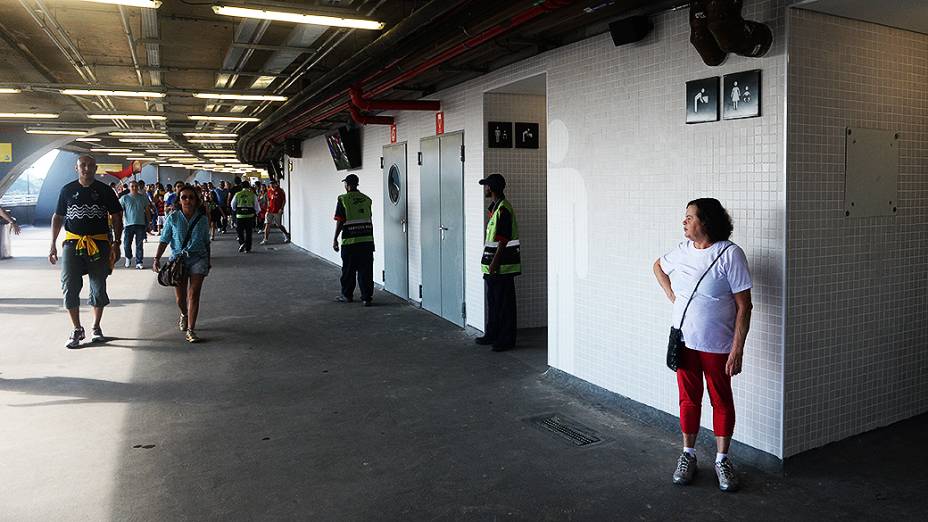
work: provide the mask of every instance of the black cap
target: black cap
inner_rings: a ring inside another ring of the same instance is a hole
[[[479,184],[489,186],[492,191],[499,193],[505,188],[506,184],[505,178],[500,174],[496,173],[493,173],[485,178],[479,181]]]
[[[359,183],[359,179],[357,175],[353,174],[349,174],[341,181],[347,183],[352,186],[357,186]]]

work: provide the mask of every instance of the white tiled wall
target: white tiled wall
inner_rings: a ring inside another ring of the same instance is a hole
[[[785,80],[784,27],[786,0],[746,1],[745,18],[771,23],[777,39],[773,49],[763,60],[732,56],[722,67],[705,67],[690,44],[686,9],[655,16],[655,31],[640,43],[615,48],[607,33],[526,60],[434,95],[442,101],[446,131],[464,130],[467,155],[465,166],[466,286],[467,324],[483,327],[483,287],[479,264],[483,240],[484,202],[478,181],[484,174],[483,107],[485,91],[542,73],[547,73],[548,166],[547,181],[549,364],[593,383],[675,415],[678,411],[675,376],[662,365],[671,309],[650,272],[653,261],[683,238],[680,223],[686,202],[701,195],[719,198],[735,218],[734,240],[745,249],[753,271],[755,308],[743,372],[734,382],[738,420],[734,439],[778,456],[782,455],[783,317],[785,220],[784,99]],[[341,185],[321,137],[304,142],[304,160],[295,160],[292,178],[293,238],[298,245],[338,262],[331,249],[332,213]],[[685,81],[757,68],[763,69],[763,117],[690,126],[684,125],[684,91]],[[397,113],[399,140],[409,142],[410,246],[410,295],[419,295],[419,172],[414,160],[422,137],[434,134],[434,113]],[[382,241],[378,212],[381,208],[380,149],[388,140],[387,127],[364,128],[364,166],[359,173],[362,190],[375,200],[375,239]],[[702,425],[712,425],[707,398]],[[379,277],[383,259],[376,255],[375,274]]]
[[[504,93],[487,93],[484,98],[484,121],[530,122],[539,124],[539,149],[507,148],[488,148],[484,150],[485,173],[497,172],[504,175],[507,181],[506,194],[514,208],[519,228],[523,274],[516,278],[518,324],[520,328],[540,327],[547,325],[547,295],[548,291],[547,256],[547,178],[546,113],[546,96]]]
[[[928,36],[798,9],[790,13],[787,194],[788,208],[788,308],[786,325],[785,452],[787,456],[928,411],[928,356],[923,325],[928,302],[928,280],[925,276],[928,250]],[[848,218],[844,216],[844,166],[846,126],[900,131],[898,198],[898,214],[892,217]]]

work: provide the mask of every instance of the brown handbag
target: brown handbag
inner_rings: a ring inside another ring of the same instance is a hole
[[[183,253],[176,256],[163,265],[159,270],[157,275],[158,283],[163,286],[175,287],[183,283],[186,279],[188,275],[188,270],[185,262],[183,258],[187,256],[186,250]],[[188,228],[186,235],[182,244],[182,250],[186,249],[190,240],[193,230],[203,214],[199,213]]]

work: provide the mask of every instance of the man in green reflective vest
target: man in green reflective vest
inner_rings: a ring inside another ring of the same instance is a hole
[[[481,264],[485,282],[486,296],[486,304],[484,336],[476,338],[476,343],[482,345],[492,345],[494,351],[501,351],[515,347],[516,342],[517,314],[514,277],[521,274],[521,264],[518,226],[513,208],[504,193],[506,183],[502,174],[494,173],[479,181],[484,187],[484,196],[492,200],[488,208],[489,220],[486,227],[485,244]]]
[[[240,245],[239,252],[250,253],[252,246],[252,236],[257,214],[261,210],[256,195],[251,189],[249,181],[242,181],[241,188],[232,198],[232,210],[236,221],[235,223],[238,241]]]
[[[361,299],[365,306],[371,306],[374,287],[373,276],[374,241],[372,219],[372,200],[357,189],[359,177],[350,173],[343,181],[346,193],[339,196],[335,214],[336,225],[333,248],[337,252],[341,251],[342,265],[341,294],[336,300],[340,302],[352,302],[356,280],[360,289]],[[340,249],[339,242],[340,233],[342,237]]]

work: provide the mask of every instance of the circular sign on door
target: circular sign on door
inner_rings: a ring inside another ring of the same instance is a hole
[[[400,174],[397,166],[395,164],[390,167],[388,178],[388,188],[390,200],[394,205],[398,204],[400,196]]]

